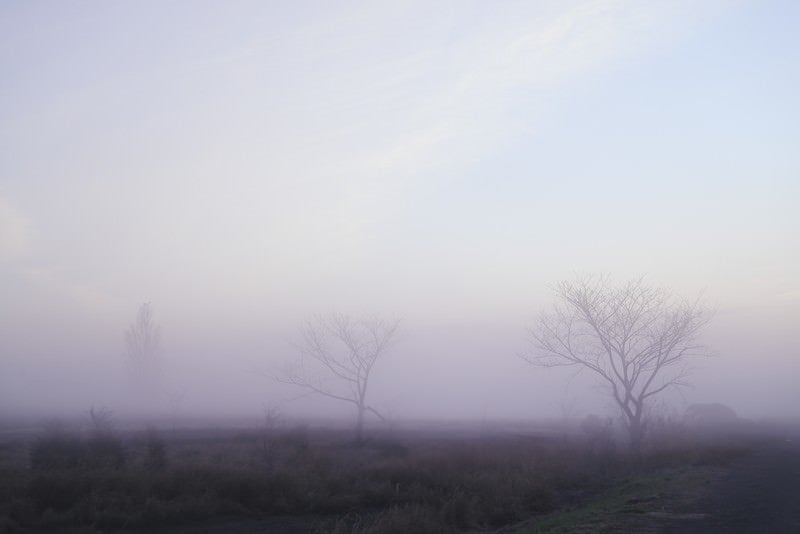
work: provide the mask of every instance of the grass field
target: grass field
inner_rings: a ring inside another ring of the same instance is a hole
[[[241,428],[114,431],[111,426],[96,425],[86,431],[52,425],[35,433],[5,438],[0,445],[0,528],[13,532],[20,529],[94,531],[181,529],[226,532],[253,530],[265,532],[374,533],[497,531],[522,532],[598,531],[621,521],[660,512],[652,504],[655,500],[690,498],[693,491],[714,475],[715,469],[745,452],[739,445],[692,441],[685,437],[670,439],[633,457],[607,438],[599,442],[584,436],[527,431],[472,431],[460,433],[420,429],[375,433],[363,444],[355,445],[348,430],[298,426],[265,429]]]

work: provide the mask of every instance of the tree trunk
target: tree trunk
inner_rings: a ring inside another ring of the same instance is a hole
[[[362,405],[358,405],[357,419],[355,431],[355,440],[357,444],[363,443],[363,429],[364,415],[365,407]]]
[[[635,417],[630,419],[628,423],[629,439],[629,447],[631,452],[636,453],[640,452],[644,435],[644,426],[642,423],[641,417]]]

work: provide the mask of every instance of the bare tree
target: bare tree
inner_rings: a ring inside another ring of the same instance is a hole
[[[576,366],[592,371],[608,386],[614,401],[619,408],[628,431],[632,450],[639,450],[646,428],[645,406],[649,399],[671,387],[685,385],[688,374],[687,359],[704,353],[704,348],[697,340],[698,334],[710,319],[710,313],[697,302],[679,301],[664,289],[650,286],[640,279],[615,286],[604,275],[559,282],[554,289],[558,300],[552,310],[543,314],[529,332],[534,350],[520,356],[532,364],[545,367]]]
[[[113,433],[115,427],[114,416],[112,411],[106,407],[101,407],[96,409],[92,405],[88,413],[93,433],[98,434],[105,435]]]
[[[263,459],[271,469],[274,459],[274,454],[277,446],[276,433],[282,419],[279,407],[270,405],[265,403],[263,407],[263,417],[261,429],[261,443]]]
[[[366,403],[369,383],[374,364],[391,345],[400,321],[375,318],[356,320],[341,314],[334,314],[326,317],[319,316],[301,326],[299,341],[295,343],[299,357],[293,364],[287,367],[275,378],[281,382],[296,385],[316,394],[355,405],[357,417],[355,431],[357,443],[362,441],[364,417],[367,411],[382,419],[383,415]]]
[[[125,333],[125,350],[124,355],[136,385],[143,388],[149,393],[153,393],[156,388],[159,369],[160,345],[160,327],[153,321],[153,311],[150,303],[146,302],[140,306],[135,320],[129,327]]]

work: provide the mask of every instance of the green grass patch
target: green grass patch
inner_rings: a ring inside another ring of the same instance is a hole
[[[663,469],[627,478],[622,480],[579,505],[537,520],[533,520],[510,531],[517,534],[562,533],[645,532],[655,529],[665,521],[676,519],[692,519],[681,511],[702,497],[709,486],[725,472],[723,467],[705,464],[689,464],[683,466]]]

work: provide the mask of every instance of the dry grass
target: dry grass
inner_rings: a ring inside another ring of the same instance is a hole
[[[160,435],[152,431],[122,436],[108,432],[86,436],[64,432],[48,432],[31,441],[6,444],[0,450],[0,525],[8,529],[84,527],[95,529],[137,529],[215,521],[256,521],[290,516],[306,518],[309,529],[333,533],[452,532],[496,529],[569,506],[601,491],[627,476],[670,466],[717,461],[729,452],[680,446],[634,458],[583,440],[537,440],[515,436],[456,439],[407,437],[371,441],[360,447],[353,446],[346,433],[310,431],[299,428],[273,431],[268,437],[258,432],[210,432],[194,435]]]

